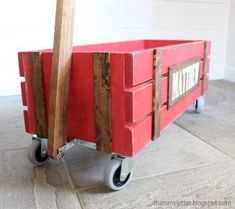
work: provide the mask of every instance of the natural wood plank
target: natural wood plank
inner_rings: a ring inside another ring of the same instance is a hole
[[[161,78],[162,66],[162,53],[161,49],[155,49],[154,52],[154,58],[153,77],[153,126],[152,131],[153,129],[153,135],[152,139],[155,140],[160,137],[160,124],[161,98],[161,84],[162,76]]]
[[[50,108],[48,130],[48,152],[50,157],[56,158],[58,153],[58,148],[62,147],[65,143],[66,138],[67,120],[67,111],[69,92],[70,79],[71,63],[72,51],[73,29],[74,20],[75,0],[57,0],[56,19],[55,26],[54,47],[52,67],[51,85],[50,98]]]
[[[35,122],[36,128],[36,135],[41,138],[47,138],[47,125],[45,107],[45,99],[44,94],[43,79],[41,61],[41,56],[40,52],[31,52],[30,54],[29,52],[30,68],[30,73],[32,92],[34,107]]]
[[[96,128],[97,142],[97,150],[102,152],[109,153],[110,153],[112,149],[111,136],[111,113],[110,106],[111,108],[110,93],[110,77],[109,58],[109,54],[105,53],[96,53],[93,55],[94,81],[94,89],[95,111]]]
[[[206,91],[206,82],[208,82],[207,79],[208,75],[207,77],[207,65],[209,53],[209,45],[210,45],[209,41],[205,41],[204,44],[204,51],[203,66],[203,74],[202,87],[202,91],[201,95],[204,95]]]

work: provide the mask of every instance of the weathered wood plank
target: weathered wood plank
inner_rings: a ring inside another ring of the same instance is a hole
[[[103,152],[107,153],[111,153],[112,148],[111,133],[111,112],[110,83],[110,73],[109,58],[109,54],[105,53],[95,53],[93,56],[94,79],[94,89],[95,111],[96,128],[97,142],[97,150]]]
[[[43,81],[42,69],[41,62],[41,56],[40,52],[31,52],[30,54],[29,52],[30,68],[31,82],[32,92],[34,107],[35,122],[36,128],[36,135],[41,138],[47,138],[47,123],[46,119],[45,102],[44,92]]]
[[[153,76],[153,122],[153,126],[152,131],[153,129],[153,134],[152,140],[155,140],[160,137],[160,120],[161,102],[161,84],[162,76],[161,78],[162,68],[162,53],[161,49],[155,49],[154,52],[154,57]]]
[[[204,51],[203,66],[203,75],[202,90],[202,94],[200,95],[204,95],[206,91],[206,82],[208,82],[207,77],[207,73],[208,71],[207,66],[208,68],[207,62],[209,61],[208,59],[209,53],[209,49],[210,43],[209,41],[205,41],[204,44]]]
[[[69,92],[70,78],[71,65],[72,51],[73,31],[74,17],[75,4],[75,0],[57,0],[56,19],[55,26],[54,43],[54,47],[52,67],[51,85],[50,98],[50,110],[49,114],[48,135],[48,153],[50,157],[56,158],[58,153],[58,148],[62,147],[65,143],[67,132],[66,134],[67,126],[67,112]]]

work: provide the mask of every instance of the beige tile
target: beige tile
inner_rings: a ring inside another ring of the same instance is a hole
[[[136,167],[133,178],[141,178],[149,176],[154,176],[175,171],[194,167],[216,163],[230,158],[218,151],[175,125],[170,125],[162,134],[161,139],[150,144],[136,158]],[[110,156],[96,152],[97,151],[87,148],[78,146],[67,152],[65,158],[72,179],[77,189],[98,186],[103,186],[103,174],[105,167],[110,160]]]
[[[136,162],[137,164],[134,176],[134,178],[141,178],[147,176],[161,175],[162,174],[185,169],[211,164],[223,161],[230,158],[221,152],[220,152],[215,149],[189,133],[173,124],[166,129],[166,130],[162,132],[160,140],[154,142],[147,147],[138,157]]]
[[[103,172],[110,159],[110,155],[105,155],[84,147],[75,147],[66,153],[65,158],[71,180],[62,161],[56,161],[50,160],[48,165],[40,168],[35,168],[26,160],[25,149],[31,141],[31,137],[25,133],[24,128],[21,101],[20,97],[10,97],[0,98],[0,139],[1,143],[0,152],[0,209],[29,208],[81,208],[78,196],[82,197],[85,208],[128,208],[162,208],[152,204],[157,200],[226,200],[233,201],[233,208],[235,208],[235,193],[234,160],[232,163],[229,157],[207,144],[208,143],[229,155],[235,157],[234,151],[235,143],[235,104],[234,84],[223,81],[212,82],[207,98],[205,110],[202,114],[196,114],[191,109],[177,120],[177,124],[183,127],[186,131],[173,124],[163,132],[160,140],[151,144],[137,156],[137,165],[134,175],[134,179],[128,188],[119,192],[111,192],[103,187]],[[77,196],[72,188],[83,189]],[[193,135],[199,136],[205,143]],[[96,187],[96,189],[86,189],[90,187]],[[177,208],[172,206],[163,208]],[[225,207],[212,207],[216,208],[227,208]]]
[[[88,148],[80,146],[77,146],[66,152],[65,156],[65,160],[71,177],[76,189],[80,188],[84,188],[98,186],[102,186],[103,184],[103,172],[108,162],[110,161],[111,157],[102,153],[96,152],[95,150]]]
[[[30,144],[31,140],[31,136],[25,133],[23,114],[23,108],[20,96],[16,96],[12,97],[0,97],[0,139],[1,145],[0,150],[7,149],[13,149],[24,148],[28,146]]]
[[[216,87],[227,91],[234,92],[235,86],[235,82],[233,82],[226,80],[214,80],[209,82],[210,86],[211,87]]]
[[[35,167],[28,162],[26,155],[25,150],[21,149],[19,150],[15,150],[0,152],[0,209],[28,208],[47,209],[71,209],[69,208],[79,209],[81,208],[80,203],[77,196],[73,190],[71,186],[67,172],[62,162],[63,161],[56,161],[50,160],[47,165],[40,167]]]
[[[34,180],[33,179],[34,185],[34,190],[35,200],[37,207],[42,209],[46,208],[51,209],[65,209],[69,208],[80,209],[81,207],[78,198],[75,193],[71,187],[68,176],[67,177],[67,172],[62,162],[58,161],[50,160],[48,164],[44,166],[36,168],[36,174]]]
[[[32,208],[36,208],[34,194],[34,187],[33,182],[34,174],[34,168],[28,163],[26,159],[24,150],[14,150],[10,151],[1,151],[0,154],[0,209],[7,209]]]
[[[174,201],[179,204],[183,203],[179,201],[194,201],[192,200],[201,201],[231,201],[232,206],[228,207],[224,206],[219,206],[207,207],[210,208],[218,208],[223,209],[235,207],[235,165],[234,161],[229,161],[222,163],[193,169],[185,170],[165,175],[137,180],[133,181],[128,188],[118,192],[111,192],[105,188],[92,189],[80,192],[80,194],[87,209],[132,209],[154,209],[156,208],[161,209],[165,208],[169,209],[182,208],[180,209],[187,208],[191,209],[204,208],[201,206],[190,206],[186,207],[169,205],[167,206],[159,206],[160,202],[165,201]]]
[[[176,122],[176,124],[202,139],[208,143],[214,146],[218,149],[226,153],[235,159],[235,102],[235,93],[234,95],[235,88],[235,84],[228,82],[221,81],[217,82],[210,86],[210,90],[206,96],[206,104],[205,108],[201,114],[196,114],[191,110],[189,110],[180,117]],[[233,88],[233,91],[230,90]]]

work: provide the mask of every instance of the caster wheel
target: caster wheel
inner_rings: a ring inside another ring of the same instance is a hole
[[[199,113],[203,110],[205,102],[205,100],[204,96],[200,96],[196,101],[195,108],[195,110],[198,114]]]
[[[126,179],[122,181],[120,180],[121,170],[121,161],[116,159],[112,159],[109,164],[104,173],[104,181],[107,187],[108,187],[111,189],[116,191],[121,190],[126,187],[129,183],[131,179],[133,171],[132,173],[132,171],[127,175]]]
[[[44,156],[41,155],[41,145],[40,141],[36,140],[33,140],[28,148],[27,153],[28,160],[33,164],[37,166],[41,166],[45,164],[48,158],[48,155],[47,154]]]

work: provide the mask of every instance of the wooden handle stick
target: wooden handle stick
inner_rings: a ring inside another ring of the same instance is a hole
[[[64,145],[67,135],[66,131],[67,127],[67,110],[69,93],[70,79],[71,64],[72,52],[73,32],[74,24],[75,0],[57,0],[56,17],[55,25],[54,42],[54,46],[51,77],[50,100],[49,120],[48,127],[48,153],[50,157],[56,158],[58,153],[58,149]]]

